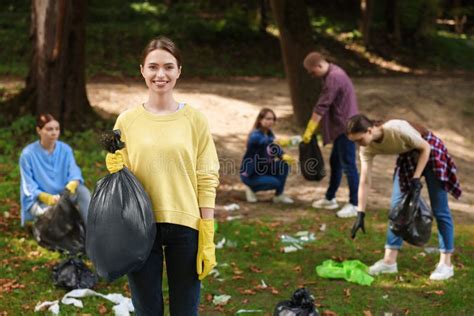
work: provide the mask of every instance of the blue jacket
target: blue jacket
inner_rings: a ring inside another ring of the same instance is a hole
[[[262,130],[256,129],[250,133],[247,144],[247,148],[242,160],[240,171],[240,176],[249,177],[258,171],[267,170],[267,165],[273,162],[274,157],[280,157],[283,155],[283,151],[280,146],[274,143],[275,136],[271,130],[269,130],[267,136]]]
[[[26,220],[33,220],[33,216],[29,212],[29,210],[37,200],[38,196],[42,191],[53,195],[62,193],[67,183],[73,180],[78,180],[82,183],[84,182],[79,168],[76,163],[71,147],[63,142],[57,140],[55,148],[52,153],[48,153],[41,145],[38,140],[25,147],[22,152],[19,159],[21,178],[20,194],[21,198],[21,225],[23,226]]]

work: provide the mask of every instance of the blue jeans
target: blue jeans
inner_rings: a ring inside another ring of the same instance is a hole
[[[289,171],[289,167],[287,163],[283,161],[275,161],[269,165],[264,172],[254,173],[251,177],[241,176],[241,181],[248,186],[255,192],[260,191],[271,190],[275,190],[276,195],[281,195],[284,191],[285,184]]]
[[[167,223],[157,223],[157,233],[151,253],[141,270],[127,274],[132,296],[132,300],[137,316],[155,316],[164,314],[164,307],[162,291],[163,261],[165,257],[169,289],[170,314],[174,316],[189,316],[198,315],[198,310],[200,294],[200,283],[196,269],[196,261],[198,245],[198,231],[189,227]]]
[[[423,172],[428,190],[431,207],[438,226],[439,248],[441,253],[452,253],[454,250],[454,227],[452,218],[448,203],[448,194],[445,190],[442,182],[438,179],[430,166],[428,166]],[[390,249],[400,249],[404,240],[400,237],[396,235],[388,227],[387,232],[387,238],[385,248]],[[393,189],[391,203],[392,208],[402,200],[403,195],[400,189],[398,173],[394,176]]]
[[[331,200],[334,198],[342,180],[343,171],[347,178],[349,189],[349,202],[353,205],[358,206],[358,194],[359,176],[356,164],[356,148],[355,143],[349,140],[345,134],[342,134],[335,139],[330,157],[330,162],[331,172],[329,186],[326,193],[326,199]]]

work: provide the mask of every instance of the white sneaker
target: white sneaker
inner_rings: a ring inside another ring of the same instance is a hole
[[[453,265],[449,266],[445,264],[438,264],[435,270],[431,273],[430,278],[432,280],[446,280],[450,278],[454,275],[454,270]]]
[[[252,203],[254,203],[258,201],[256,194],[252,191],[250,187],[246,186],[245,189],[245,193],[247,202]]]
[[[341,218],[357,217],[357,207],[349,203],[336,213],[337,216]]]
[[[327,200],[326,198],[322,198],[322,199],[314,201],[312,204],[312,207],[315,208],[334,209],[338,208],[339,206],[335,198],[334,198],[331,200]]]
[[[295,202],[291,198],[282,193],[283,194],[281,194],[277,196],[273,197],[273,203],[294,204],[293,203]]]
[[[368,273],[373,276],[381,274],[390,273],[396,273],[398,272],[397,263],[392,264],[388,264],[384,263],[383,259],[381,259],[371,266],[370,265]]]

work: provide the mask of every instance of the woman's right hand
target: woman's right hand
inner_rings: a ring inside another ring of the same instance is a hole
[[[365,212],[358,211],[357,214],[357,218],[352,228],[351,233],[351,237],[353,240],[356,236],[358,230],[361,229],[364,233],[365,235],[365,225],[364,220],[365,216]]]
[[[38,197],[38,200],[43,203],[49,206],[55,205],[58,201],[59,199],[59,195],[53,195],[45,192],[41,192]]]

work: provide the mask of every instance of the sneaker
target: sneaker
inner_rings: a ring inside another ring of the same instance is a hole
[[[337,216],[341,218],[357,217],[357,207],[349,203],[336,213]]]
[[[315,208],[334,209],[338,208],[339,206],[334,197],[332,200],[327,200],[326,198],[322,198],[322,199],[314,201],[312,204],[312,207]]]
[[[370,265],[368,273],[373,276],[381,274],[392,273],[396,273],[398,272],[397,263],[389,264],[384,263],[383,259],[381,259],[371,266]]]
[[[294,203],[293,199],[292,199],[284,194],[280,194],[280,195],[273,197],[273,203],[293,204]]]
[[[252,191],[250,187],[246,186],[245,189],[245,193],[247,202],[252,203],[254,203],[258,201],[256,194]]]
[[[430,278],[432,280],[446,280],[450,278],[454,275],[454,270],[453,265],[449,266],[448,265],[439,263],[441,264],[438,264],[435,270],[431,273]]]

